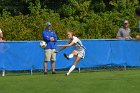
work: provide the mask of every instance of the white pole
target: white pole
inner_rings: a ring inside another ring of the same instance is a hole
[[[126,64],[124,67],[124,70],[126,70]]]
[[[33,73],[32,68],[31,70],[31,76]]]
[[[2,76],[5,76],[5,70],[2,70]]]
[[[80,73],[80,68],[78,68],[78,72]]]

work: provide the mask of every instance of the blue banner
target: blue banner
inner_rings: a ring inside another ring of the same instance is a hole
[[[77,66],[77,68],[85,68],[101,66],[107,65],[120,66],[140,66],[140,41],[134,40],[100,40],[96,39],[98,40],[82,40],[83,44],[86,48],[86,51],[85,58],[80,60],[80,61]],[[21,41],[11,42],[7,41],[9,42],[0,42],[0,70],[24,70],[39,69],[43,69],[44,53],[44,49],[40,48],[39,43],[41,42],[39,41]],[[67,47],[66,49],[58,53],[57,52],[56,68],[57,69],[69,68],[73,63],[75,59],[75,58],[68,60],[64,58],[63,53],[69,54],[72,52],[73,48],[74,47]],[[60,40],[55,44],[64,44],[67,42],[64,40]],[[49,61],[48,68],[49,69],[51,69],[50,63]],[[56,47],[56,49],[62,48],[60,47]]]

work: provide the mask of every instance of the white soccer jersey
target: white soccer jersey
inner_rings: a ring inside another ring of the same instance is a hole
[[[84,47],[81,41],[79,41],[81,40],[76,37],[74,35],[73,37],[70,41],[69,39],[69,43],[74,42],[76,44],[73,45],[75,49],[75,50],[80,51],[84,50]]]

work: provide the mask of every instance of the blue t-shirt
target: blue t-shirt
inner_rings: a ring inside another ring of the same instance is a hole
[[[53,30],[49,30],[45,29],[44,31],[43,29],[42,35],[43,39],[47,44],[46,49],[55,49],[55,42],[57,41],[57,37],[56,34]],[[54,38],[54,41],[50,41],[51,36],[52,37]]]

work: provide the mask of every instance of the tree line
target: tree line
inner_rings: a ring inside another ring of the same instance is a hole
[[[13,0],[0,0],[0,27],[3,31],[5,39],[8,40],[40,40],[42,39],[41,35],[42,31],[45,27],[45,23],[48,21],[52,23],[52,29],[54,29],[57,34],[59,40],[60,39],[65,39],[66,37],[65,35],[67,30],[72,30],[79,38],[86,39],[115,38],[116,36],[117,30],[121,27],[124,20],[129,20],[130,24],[130,27],[132,31],[132,35],[133,37],[137,34],[139,34],[138,25],[138,20],[135,14],[135,8],[139,6],[140,0]]]

